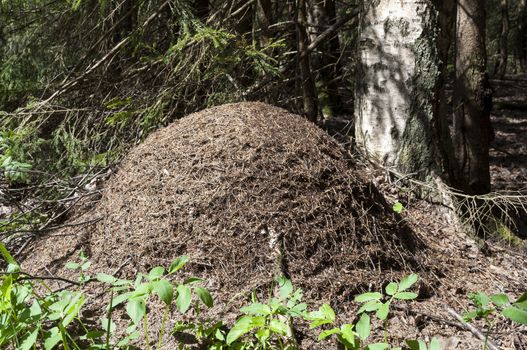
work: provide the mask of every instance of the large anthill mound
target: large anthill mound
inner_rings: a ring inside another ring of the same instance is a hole
[[[368,182],[360,176],[343,150],[329,135],[304,119],[279,108],[261,103],[239,103],[212,108],[190,115],[151,135],[128,155],[108,185],[94,215],[102,217],[100,221],[84,231],[80,240],[65,239],[71,245],[70,253],[81,247],[86,250],[97,269],[111,272],[128,260],[132,261],[122,270],[126,273],[146,270],[158,264],[166,265],[175,257],[185,254],[191,257],[190,272],[210,280],[210,287],[218,293],[231,295],[242,290],[248,291],[269,284],[279,266],[299,286],[303,286],[308,296],[330,298],[337,295],[347,298],[368,283],[389,278],[391,272],[403,271],[416,264],[415,243],[410,232],[402,227],[382,198]],[[284,254],[279,265],[277,253],[281,250]],[[57,258],[57,247],[49,254]],[[55,248],[58,241],[49,240]],[[47,254],[37,251],[41,258]]]

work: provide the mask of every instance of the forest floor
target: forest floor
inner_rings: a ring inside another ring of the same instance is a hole
[[[469,305],[466,294],[482,291],[489,294],[498,293],[505,293],[512,297],[519,297],[518,293],[527,290],[527,252],[525,239],[522,246],[516,246],[504,241],[499,242],[495,241],[481,242],[468,236],[445,219],[438,207],[422,202],[408,203],[407,219],[429,248],[434,251],[433,256],[444,275],[438,276],[436,285],[432,286],[435,292],[433,297],[426,301],[413,303],[410,307],[411,312],[401,311],[392,320],[392,327],[401,330],[402,337],[430,338],[434,336],[439,337],[444,349],[483,349],[483,341],[475,333],[461,328],[453,313],[461,314]],[[494,104],[491,116],[495,134],[490,151],[491,174],[493,191],[520,191],[524,193],[527,188],[527,76],[515,76],[492,82],[494,90]],[[508,322],[501,322],[490,339],[498,349],[527,350],[527,327],[514,327]],[[481,321],[476,327],[483,333],[485,326]],[[524,222],[527,213],[521,214]],[[390,190],[382,191],[389,196]]]
[[[505,241],[491,240],[485,242],[470,237],[449,220],[441,207],[423,201],[405,198],[405,208],[399,220],[409,226],[426,248],[426,266],[423,270],[423,280],[420,284],[419,301],[397,304],[388,324],[390,342],[400,344],[403,339],[430,339],[435,336],[441,340],[443,350],[457,349],[462,350],[483,349],[482,334],[486,326],[480,322],[476,323],[476,329],[468,330],[458,318],[470,307],[467,294],[482,291],[489,294],[506,293],[512,300],[527,289],[527,249],[523,246],[512,245]],[[527,182],[527,77],[515,77],[494,82],[496,96],[492,118],[496,136],[491,147],[491,170],[494,189],[515,191],[525,189]],[[508,350],[527,350],[527,326],[518,327],[502,319],[496,326],[490,339],[497,349]],[[400,200],[401,195],[383,171],[372,169],[365,177],[373,180],[386,196],[388,204]],[[47,248],[36,247],[22,264],[28,267],[44,266],[50,261],[43,257],[46,249],[52,257],[58,255],[57,243],[52,243]],[[346,322],[353,321],[355,308],[346,304],[350,300],[333,294],[329,302],[339,310],[339,320]],[[337,290],[342,292],[347,287],[352,291],[358,288],[345,278],[348,271],[337,271],[335,284],[344,285]],[[300,327],[300,338],[302,349],[328,349],[311,340],[313,335],[302,337],[304,328]],[[382,330],[374,334],[375,340],[383,340]],[[317,295],[317,291],[306,290],[306,294]],[[329,295],[320,295],[321,300],[328,301]],[[382,272],[388,275],[393,272],[387,269]]]

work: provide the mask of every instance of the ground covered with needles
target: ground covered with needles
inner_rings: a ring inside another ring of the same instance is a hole
[[[439,335],[446,349],[482,349],[482,342],[466,330],[448,309],[461,314],[467,305],[466,294],[478,290],[509,293],[513,297],[527,286],[526,252],[518,248],[494,246],[484,249],[449,223],[440,208],[416,200],[399,216],[391,208],[396,197],[384,197],[374,182],[378,171],[366,169],[356,161],[328,134],[300,117],[262,103],[239,103],[212,108],[190,115],[151,135],[131,152],[105,185],[101,200],[92,208],[70,218],[70,223],[92,221],[85,225],[65,227],[33,242],[22,262],[23,269],[39,275],[68,276],[69,272],[63,269],[65,262],[74,260],[81,248],[93,263],[91,272],[117,272],[124,278],[158,265],[168,265],[176,256],[189,255],[191,262],[183,273],[204,278],[217,303],[209,315],[232,321],[253,290],[263,296],[269,291],[276,275],[283,274],[291,278],[295,286],[303,289],[308,302],[315,307],[329,301],[343,323],[353,321],[357,307],[352,301],[354,295],[370,289],[376,289],[411,272],[420,273],[419,299],[398,309],[391,320],[391,340],[396,343],[407,337],[428,338]],[[493,341],[504,349],[527,349],[527,330],[504,323]],[[295,325],[302,349],[322,348],[304,325]],[[86,292],[95,298],[101,292],[89,284]]]

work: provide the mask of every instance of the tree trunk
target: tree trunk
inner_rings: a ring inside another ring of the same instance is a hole
[[[396,169],[403,174],[411,174],[421,179],[436,178],[441,169],[441,154],[438,150],[441,134],[436,129],[439,110],[438,105],[438,93],[442,87],[438,30],[442,2],[415,0],[406,1],[390,0],[379,0],[363,10],[359,48],[361,61],[358,72],[355,109],[356,121],[356,143],[370,158],[384,165]]]
[[[271,23],[271,16],[272,10],[271,5],[271,0],[257,0],[257,17],[259,29],[262,31],[259,37],[259,42],[261,47],[265,47],[268,43],[270,38],[269,27]]]
[[[526,7],[527,0],[519,0],[518,5],[518,33],[516,47],[521,70],[523,73],[527,73],[527,5]]]
[[[485,9],[483,0],[458,0],[457,10],[456,61],[456,81],[454,89],[454,143],[457,163],[456,176],[456,185],[469,194],[484,194],[490,192],[489,149],[490,136],[492,132],[490,122],[490,111],[492,103],[492,90],[489,85],[486,69],[485,24]]]
[[[316,53],[312,55],[312,60],[313,70],[317,72],[317,76],[318,96],[324,118],[331,118],[335,111],[339,110],[341,106],[341,101],[338,90],[338,79],[341,75],[340,52],[340,44],[338,35],[337,33],[320,46]],[[336,10],[334,0],[311,0],[309,4],[308,19],[311,40],[313,40],[328,28],[336,23]]]
[[[303,107],[306,118],[314,123],[317,122],[318,113],[317,98],[313,76],[311,70],[309,53],[304,54],[302,53],[307,52],[308,42],[307,26],[306,5],[305,0],[297,0],[297,16],[296,20],[297,42],[299,62],[299,77],[303,100]]]
[[[506,72],[508,56],[508,46],[509,24],[508,0],[500,0],[501,20],[500,41],[499,39],[498,53],[494,73],[498,78],[502,79]]]

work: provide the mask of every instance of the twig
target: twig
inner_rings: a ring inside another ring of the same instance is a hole
[[[485,342],[485,335],[478,329],[474,326],[470,324],[465,322],[461,316],[455,311],[451,308],[447,306],[445,306],[446,309],[448,313],[454,317],[463,325],[465,329],[469,331],[482,341]],[[490,350],[501,350],[489,339],[487,342],[487,348]]]
[[[454,327],[461,329],[465,329],[465,327],[462,323],[458,322],[451,321],[437,316],[422,312],[418,311],[412,309],[407,306],[401,305],[393,305],[392,307],[397,310],[399,310],[407,312],[411,314],[425,317],[433,321],[445,324]]]

